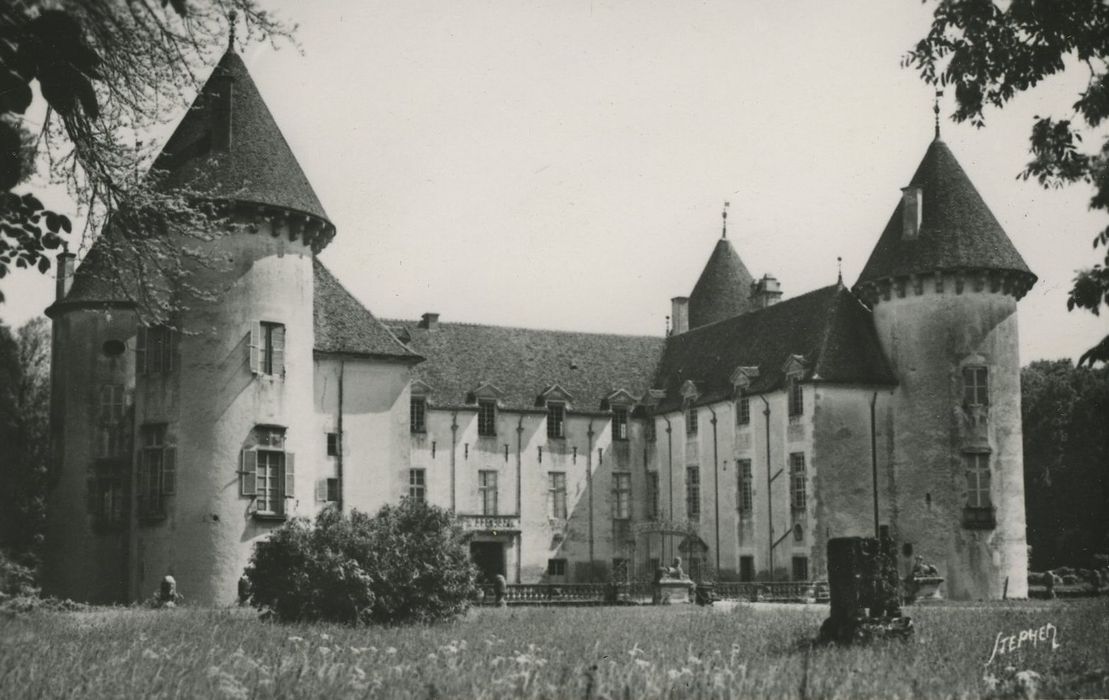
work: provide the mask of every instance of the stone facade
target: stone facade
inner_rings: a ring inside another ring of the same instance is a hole
[[[652,579],[658,566],[680,556],[694,580],[819,579],[827,577],[826,545],[834,537],[870,536],[886,525],[908,558],[919,553],[938,565],[950,598],[1025,597],[1026,579],[1016,302],[1034,280],[944,145],[934,142],[854,289],[838,284],[779,301],[780,287],[769,275],[756,284],[727,239],[718,241],[693,296],[677,298],[674,332],[663,338],[556,332],[441,322],[432,312],[419,321],[378,321],[315,258],[335,232],[237,56],[229,51],[217,69],[217,88],[206,88],[168,145],[193,155],[176,177],[199,173],[226,188],[238,227],[208,244],[224,265],[198,271],[192,282],[213,293],[184,306],[171,331],[141,323],[135,303],[98,284],[96,255],[60,280],[54,318],[52,469],[44,579],[48,592],[81,600],[123,602],[148,598],[167,575],[175,578],[186,601],[230,605],[253,545],[285,520],[333,507],[371,511],[409,496],[454,510],[484,577],[520,583]],[[235,115],[225,157],[211,160],[188,144],[225,115]],[[234,180],[267,164],[250,160],[268,152],[283,167],[255,183],[249,203],[236,198]],[[231,110],[204,107],[212,100],[246,100]],[[952,237],[979,234],[967,245],[952,246]],[[950,259],[948,250],[972,251],[974,258]],[[257,136],[268,148],[244,148]]]

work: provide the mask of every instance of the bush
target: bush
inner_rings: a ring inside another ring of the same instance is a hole
[[[291,521],[273,532],[268,540],[258,543],[245,573],[250,589],[251,604],[271,609],[279,620],[331,621],[358,624],[370,623],[427,622],[448,619],[464,612],[475,593],[474,571],[448,511],[406,499],[398,506],[387,505],[374,517],[354,510],[348,517],[331,508],[320,513],[314,526],[302,518]]]
[[[34,596],[38,594],[38,589],[36,585],[36,562],[31,555],[0,550],[0,598],[23,596]]]

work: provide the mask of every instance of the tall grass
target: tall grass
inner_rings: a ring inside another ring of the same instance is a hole
[[[983,697],[1015,692],[1013,685],[994,686],[991,676],[1003,675],[1005,666],[1037,672],[1041,697],[1109,697],[1109,601],[918,606],[909,610],[916,624],[915,640],[856,648],[822,648],[809,645],[826,613],[825,607],[743,606],[728,610],[676,606],[658,608],[483,609],[453,623],[430,626],[351,628],[328,625],[284,625],[260,622],[247,611],[179,610],[102,610],[78,613],[33,613],[0,620],[0,697],[43,697],[444,697],[502,698],[785,697]],[[1007,635],[1051,622],[1058,629],[1058,649],[1042,644],[1000,657],[987,667],[998,632]]]

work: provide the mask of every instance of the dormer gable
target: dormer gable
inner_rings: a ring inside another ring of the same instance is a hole
[[[804,356],[796,354],[791,354],[782,367],[782,372],[787,380],[799,380],[804,377],[806,370],[806,364]]]
[[[477,387],[468,392],[466,396],[466,403],[471,404],[476,403],[481,400],[492,400],[496,401],[500,404],[506,393],[496,385],[490,382],[483,382]]]
[[[683,403],[689,404],[697,400],[701,393],[695,382],[691,380],[685,380],[680,387],[680,394],[683,400]]]
[[[410,393],[412,397],[425,399],[431,395],[433,391],[433,387],[424,381],[419,379],[414,379],[410,385]]]
[[[610,410],[611,408],[620,406],[625,407],[635,406],[639,400],[627,390],[622,388],[613,391],[602,399],[601,406],[601,410]]]
[[[749,387],[753,380],[759,376],[759,366],[737,366],[730,376],[730,381],[735,395],[740,395]]]
[[[559,402],[569,404],[573,402],[573,395],[556,383],[545,388],[539,395],[536,402],[536,406],[544,406],[551,402]]]

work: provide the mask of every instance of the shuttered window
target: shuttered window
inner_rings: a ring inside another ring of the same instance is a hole
[[[286,335],[285,326],[280,323],[265,321],[258,321],[252,328],[249,348],[250,352],[250,365],[252,373],[280,377],[284,377],[285,369],[285,347]]]
[[[295,497],[295,463],[293,454],[285,450],[285,428],[270,426],[257,426],[253,432],[252,437],[253,444],[243,450],[241,457],[240,480],[240,495],[254,497],[254,512],[261,516],[283,516],[288,514],[287,500]]]

